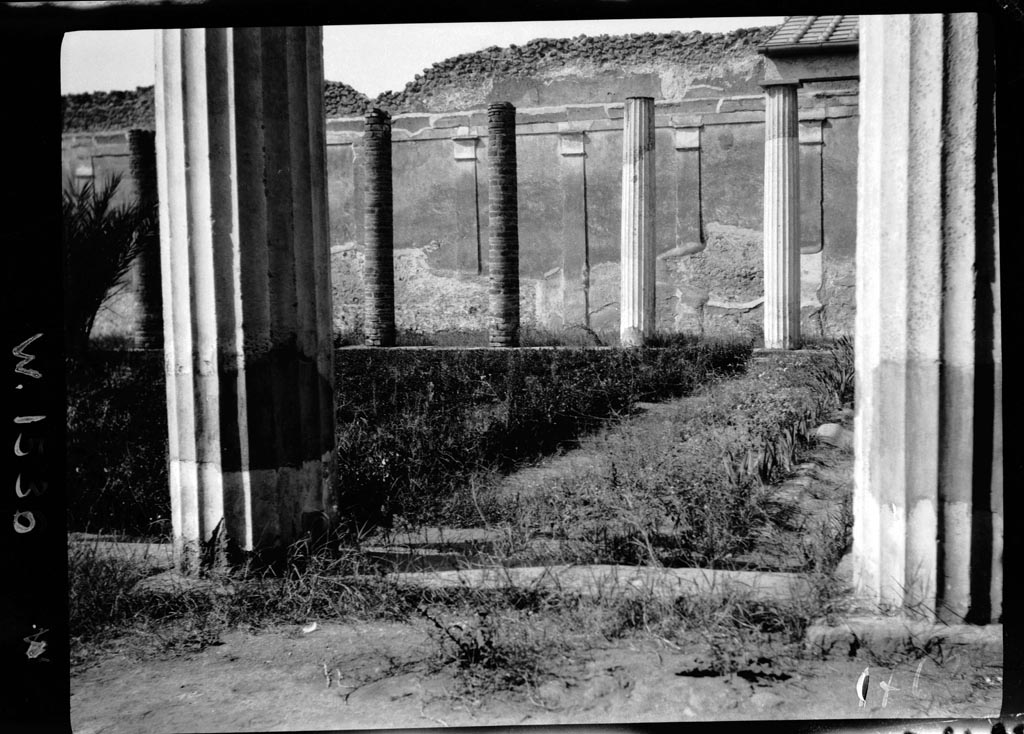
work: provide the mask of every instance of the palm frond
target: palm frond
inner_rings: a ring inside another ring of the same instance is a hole
[[[121,182],[121,175],[113,174],[99,188],[90,182],[80,185],[70,181],[64,191],[62,204],[64,260],[65,338],[69,352],[79,353],[85,350],[96,316],[104,301],[122,290],[135,258],[146,248],[154,244],[158,235],[158,213],[155,205],[135,202],[115,205],[114,201]]]

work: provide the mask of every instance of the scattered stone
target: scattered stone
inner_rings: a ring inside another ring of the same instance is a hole
[[[557,705],[561,703],[562,697],[566,690],[566,685],[564,681],[558,679],[548,681],[537,688],[537,695],[540,700],[549,705]]]
[[[815,432],[815,435],[818,440],[841,449],[853,451],[853,432],[837,423],[827,423],[818,427]]]
[[[837,625],[831,625],[821,622],[811,625],[807,630],[805,638],[806,648],[825,657],[855,657],[860,654],[869,653],[883,658],[896,654],[921,654],[940,649],[947,655],[957,649],[968,650],[977,657],[977,664],[990,660],[993,665],[1000,665],[1003,658],[1002,625],[946,625],[900,617],[850,616]]]
[[[762,710],[776,707],[784,704],[784,699],[778,695],[769,691],[759,691],[754,693],[750,700],[751,704],[755,707]]]
[[[841,559],[834,570],[834,574],[837,579],[846,583],[852,583],[853,575],[853,556],[852,552],[847,552]]]

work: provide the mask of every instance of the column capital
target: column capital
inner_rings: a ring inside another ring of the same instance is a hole
[[[758,83],[762,88],[767,89],[771,87],[782,86],[789,86],[795,89],[803,86],[803,82],[798,79],[766,79]]]
[[[368,111],[365,115],[365,124],[390,124],[391,120],[391,116],[389,112],[375,107]]]

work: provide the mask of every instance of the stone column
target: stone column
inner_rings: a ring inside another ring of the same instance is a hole
[[[792,349],[799,346],[800,338],[799,324],[800,308],[799,155],[797,82],[773,82],[764,84],[766,92],[763,239],[764,267],[764,346],[769,349]]]
[[[624,346],[641,346],[653,333],[655,322],[655,160],[654,99],[647,97],[630,97],[625,101],[623,139],[622,195],[620,262],[620,343]]]
[[[945,622],[991,622],[1000,618],[1002,601],[1002,493],[1001,374],[998,219],[995,194],[994,67],[989,33],[974,14],[861,16],[860,48],[861,112],[858,182],[855,474],[854,505],[854,586],[871,605],[924,612]]]
[[[364,131],[365,205],[365,257],[363,274],[365,293],[364,335],[366,345],[386,347],[395,345],[395,321],[391,133],[391,120],[388,112],[374,109],[366,115]]]
[[[156,114],[172,523],[176,565],[186,572],[252,551],[283,553],[288,544],[308,533],[319,534],[334,511],[332,479],[334,425],[321,32],[319,28],[274,28],[162,30],[157,35]]]
[[[140,311],[133,339],[135,346],[141,349],[161,349],[163,345],[163,335],[159,235],[155,233],[153,239],[147,243],[133,264],[133,283]],[[157,186],[155,134],[152,130],[133,129],[128,132],[130,174],[135,184],[138,203],[144,207],[157,207]]]
[[[489,194],[489,344],[493,347],[519,346],[519,263],[517,173],[515,125],[515,107],[508,102],[489,104],[488,111],[488,160],[490,171]]]

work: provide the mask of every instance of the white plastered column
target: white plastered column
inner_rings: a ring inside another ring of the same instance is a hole
[[[764,277],[764,347],[770,349],[795,349],[800,344],[800,249],[799,170],[800,156],[799,143],[797,82],[763,83],[766,91],[763,241]]]
[[[317,28],[190,29],[157,31],[156,115],[172,522],[176,565],[188,573],[204,562],[224,562],[224,553],[281,549],[308,531],[320,532],[332,511],[333,393],[321,31]]]
[[[861,16],[860,49],[861,87],[858,193],[854,535],[854,586],[860,597],[881,608],[913,610],[947,622],[991,622],[1001,615],[1002,507],[998,239],[995,185],[992,58],[975,14]]]
[[[624,109],[620,267],[620,343],[624,346],[641,346],[653,334],[655,323],[655,152],[654,99],[647,97],[631,97],[626,100]]]

